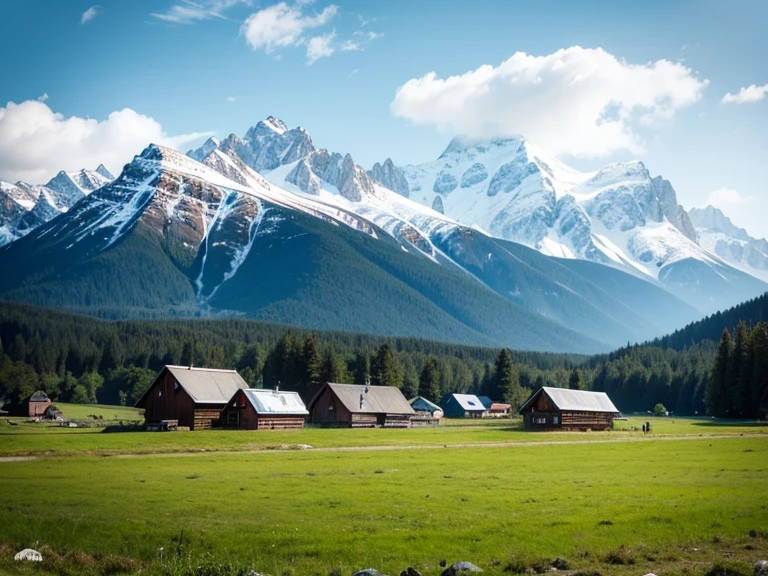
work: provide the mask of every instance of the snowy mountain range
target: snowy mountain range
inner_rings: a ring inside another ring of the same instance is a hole
[[[320,329],[345,330],[541,350],[591,352],[661,335],[709,313],[762,293],[768,286],[699,244],[699,233],[677,201],[671,185],[660,177],[652,178],[641,162],[616,164],[591,174],[582,174],[543,154],[521,138],[483,142],[455,139],[438,160],[419,166],[396,167],[390,159],[366,171],[349,155],[316,148],[308,132],[270,117],[238,136],[210,140],[186,155],[152,144],[125,167],[119,177],[89,194],[83,180],[61,173],[25,201],[30,215],[42,198],[57,210],[35,227],[16,226],[16,240],[0,249],[0,266],[13,272],[0,280],[0,297],[105,316],[240,315]]]
[[[689,211],[690,218],[695,227],[699,244],[710,253],[715,254],[723,260],[733,266],[760,278],[768,282],[768,241],[751,237],[745,230],[734,225],[728,217],[719,209],[709,206],[703,209],[695,208]]]
[[[95,171],[83,170],[76,172],[60,172],[44,185],[34,185],[19,181],[15,183],[0,181],[0,246],[19,238],[45,222],[66,211],[81,199],[97,189],[114,180],[114,176],[101,164]]]

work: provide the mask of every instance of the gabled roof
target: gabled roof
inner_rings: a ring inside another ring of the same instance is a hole
[[[44,391],[38,390],[31,395],[29,399],[30,402],[45,402],[49,401],[49,397],[47,395]]]
[[[482,412],[487,409],[476,395],[466,394],[452,394],[451,396],[456,399],[460,406],[466,411],[478,411]]]
[[[278,391],[267,389],[243,389],[244,395],[253,407],[257,414],[264,415],[264,414],[307,415],[309,414],[304,403],[297,392],[287,391]]]
[[[492,411],[503,411],[508,410],[511,408],[511,404],[506,403],[494,402],[493,402],[490,407],[489,409]]]
[[[237,390],[249,388],[247,384],[235,370],[228,370],[188,367],[174,366],[168,365],[162,370],[137,402],[136,406],[141,406],[145,397],[161,377],[167,369],[196,404],[227,404]]]
[[[417,397],[409,401],[410,406],[415,410],[428,411],[433,412],[437,410],[442,412],[442,408],[436,404],[430,401],[422,396],[417,396]]]
[[[327,386],[350,413],[402,414],[414,414],[413,410],[399,389],[391,386],[369,386],[349,384],[327,383],[315,396],[310,403],[310,410]]]
[[[555,406],[560,410],[582,411],[587,412],[618,413],[618,411],[605,392],[597,392],[566,389],[547,387],[543,387],[529,398],[518,411],[522,413],[539,395],[543,393],[547,395]]]

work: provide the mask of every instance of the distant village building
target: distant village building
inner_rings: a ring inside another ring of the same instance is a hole
[[[482,402],[476,395],[468,394],[451,394],[444,399],[442,404],[442,408],[446,417],[451,418],[482,418],[486,410]]]
[[[297,392],[273,390],[269,389],[243,389],[237,391],[233,397],[222,411],[221,422],[223,427],[252,430],[273,429],[303,429],[306,416],[310,415],[304,403]]]
[[[236,371],[176,366],[165,366],[137,402],[136,407],[145,409],[145,424],[149,426],[159,425],[163,422],[174,421],[181,427],[187,427],[191,430],[209,429],[221,417],[221,412],[238,390],[248,388],[247,384]]]
[[[326,383],[310,401],[309,408],[312,423],[328,426],[363,427],[392,427],[405,428],[410,427],[414,411],[397,387]]]
[[[422,426],[435,425],[439,424],[439,420],[443,417],[443,410],[436,404],[421,396],[418,396],[408,402],[415,413],[411,420],[411,426]]]
[[[525,428],[535,430],[605,430],[613,428],[613,419],[620,413],[605,393],[555,388],[543,387],[529,398],[520,409],[519,413],[523,415]]]
[[[51,405],[51,401],[44,391],[35,391],[30,397],[27,404],[28,414],[31,417],[40,417],[44,416],[46,409]]]
[[[11,403],[5,407],[10,415],[24,417],[43,417],[47,408],[51,405],[51,401],[45,392],[38,390],[30,396],[23,399],[16,403]]]
[[[489,396],[478,396],[478,398],[485,408],[485,412],[484,416],[496,418],[501,418],[509,416],[511,408],[511,405],[507,403],[493,401]]]

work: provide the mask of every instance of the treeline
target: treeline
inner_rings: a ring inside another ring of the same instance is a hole
[[[747,326],[754,326],[759,323],[768,321],[768,293],[750,300],[727,310],[714,314],[663,337],[650,342],[649,346],[679,350],[692,346],[704,341],[718,342],[725,327],[733,334],[740,321],[746,322]]]
[[[437,396],[452,392],[484,392],[494,380],[499,350],[407,338],[389,338],[338,332],[312,332],[264,322],[238,319],[150,321],[105,321],[58,311],[11,303],[0,303],[0,397],[13,404],[40,388],[55,400],[65,401],[133,404],[165,364],[237,369],[250,385],[271,387],[280,382],[286,387],[298,389],[306,399],[321,380],[361,383],[368,377],[372,383],[398,386],[408,395],[415,395],[426,366],[430,382]],[[511,351],[508,356],[515,368],[516,382],[528,390],[536,386],[566,386],[572,370],[586,359],[575,355]]]
[[[295,389],[308,401],[323,381],[398,386],[408,398],[420,394],[438,403],[446,393],[478,393],[519,406],[532,392],[545,385],[605,391],[622,412],[646,412],[661,404],[674,414],[752,417],[765,416],[768,381],[765,323],[750,330],[742,323],[730,345],[706,339],[676,350],[665,338],[646,345],[627,346],[610,354],[590,357],[562,354],[522,352],[459,345],[409,338],[390,338],[338,332],[312,332],[269,323],[238,319],[146,321],[107,321],[18,304],[0,303],[0,399],[15,403],[41,388],[54,400],[82,403],[134,404],[164,364],[237,369],[250,386]]]
[[[727,328],[722,332],[706,393],[705,401],[708,413],[714,416],[732,418],[765,418],[768,414],[768,323],[760,322],[750,330],[743,321],[738,324],[733,338]]]

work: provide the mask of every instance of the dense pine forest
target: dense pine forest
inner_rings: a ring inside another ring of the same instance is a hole
[[[759,322],[768,317],[768,294],[727,311],[707,318],[666,337],[643,345],[629,345],[610,354],[591,357],[474,347],[410,338],[393,338],[338,332],[312,332],[286,326],[242,319],[208,319],[153,321],[108,321],[25,305],[0,302],[0,399],[11,405],[40,388],[56,401],[134,404],[164,364],[236,368],[252,387],[282,387],[298,390],[307,401],[323,381],[395,385],[409,398],[419,394],[435,401],[452,392],[481,393],[519,406],[529,394],[544,385],[606,391],[623,412],[646,412],[660,404],[674,414],[764,418],[768,404],[766,361],[768,357],[768,325]],[[726,343],[716,344],[724,328],[728,329]],[[730,342],[730,331],[735,331],[735,343]]]

